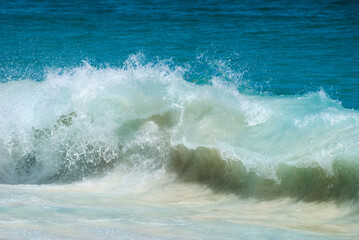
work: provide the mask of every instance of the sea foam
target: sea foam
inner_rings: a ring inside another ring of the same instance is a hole
[[[338,102],[333,100],[322,90],[301,95],[287,96],[266,95],[259,93],[241,91],[237,86],[227,84],[218,77],[205,76],[209,79],[208,84],[198,85],[185,80],[186,69],[163,62],[151,63],[141,61],[138,56],[131,56],[121,68],[107,67],[95,67],[85,63],[79,67],[49,71],[43,81],[34,81],[27,79],[0,84],[0,183],[67,183],[106,174],[119,168],[123,168],[149,175],[162,174],[168,172],[175,173],[179,179],[187,181],[198,181],[218,189],[222,189],[248,196],[271,197],[278,195],[297,196],[312,200],[323,198],[357,198],[359,179],[354,172],[359,168],[359,115],[356,110],[346,109]]]

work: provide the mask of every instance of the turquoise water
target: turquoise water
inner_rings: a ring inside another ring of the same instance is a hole
[[[78,66],[84,59],[95,65],[109,64],[120,67],[129,55],[141,52],[152,61],[157,58],[170,59],[180,66],[189,64],[196,70],[185,79],[192,80],[196,77],[211,78],[210,69],[215,72],[219,70],[210,66],[210,61],[222,61],[236,72],[244,74],[243,79],[261,87],[272,94],[295,94],[324,89],[332,99],[339,100],[348,108],[359,108],[358,96],[359,34],[358,12],[359,6],[357,1],[298,1],[243,1],[235,3],[231,1],[209,1],[205,3],[196,1],[119,1],[63,1],[54,3],[43,1],[23,1],[1,1],[0,31],[1,35],[1,79],[5,80],[30,76],[34,79],[43,80],[42,74],[47,68],[70,67]],[[203,55],[202,65],[198,63],[197,57]]]
[[[274,1],[270,3],[263,1],[219,1],[196,2],[134,1],[128,2],[106,1],[64,1],[53,3],[42,1],[1,1],[0,9],[0,238],[13,239],[281,239],[354,239],[358,238],[359,158],[359,4],[355,1]]]

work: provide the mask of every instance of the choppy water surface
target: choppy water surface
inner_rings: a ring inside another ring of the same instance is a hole
[[[358,46],[358,3],[348,1],[326,1],[316,3],[287,1],[263,2],[180,2],[145,1],[125,2],[103,1],[92,3],[77,1],[54,3],[39,1],[0,2],[0,78],[0,237],[7,239],[201,239],[354,239],[358,237],[359,149]]]

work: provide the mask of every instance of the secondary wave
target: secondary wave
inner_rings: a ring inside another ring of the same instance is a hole
[[[29,183],[33,184],[56,183],[67,183],[105,174],[118,168],[126,168],[148,174],[167,172],[175,173],[179,180],[201,182],[219,191],[230,191],[246,197],[270,198],[288,196],[310,201],[328,199],[340,200],[357,199],[359,190],[359,178],[356,173],[359,169],[359,115],[357,111],[343,108],[340,103],[329,98],[324,91],[312,92],[305,95],[289,96],[268,96],[240,92],[237,87],[215,75],[207,85],[197,85],[184,80],[186,69],[170,66],[164,63],[141,63],[136,57],[132,57],[120,68],[98,68],[85,64],[80,67],[49,72],[42,82],[27,80],[6,82],[0,85],[0,182],[7,184]]]

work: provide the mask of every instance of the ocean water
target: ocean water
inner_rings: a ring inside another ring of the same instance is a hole
[[[0,2],[0,238],[5,239],[358,239],[359,232],[359,1],[292,1],[288,0],[266,1],[112,1],[68,1],[17,0]]]

